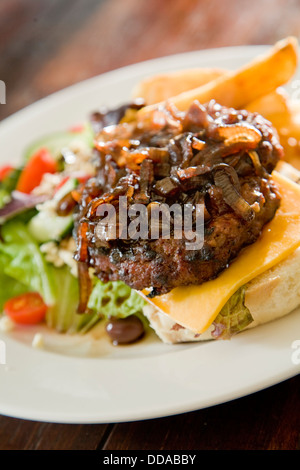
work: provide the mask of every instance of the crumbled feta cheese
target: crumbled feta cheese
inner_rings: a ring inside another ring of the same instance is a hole
[[[35,187],[32,192],[32,194],[37,195],[48,196],[52,196],[57,185],[61,182],[64,177],[65,176],[60,173],[55,173],[53,174],[47,173],[43,175],[42,180],[39,186]]]
[[[67,151],[67,157],[65,160],[65,173],[74,173],[78,172],[85,173],[91,175],[95,174],[95,167],[93,163],[93,150],[86,144],[82,141],[74,139],[68,146]]]
[[[77,276],[77,263],[74,258],[74,254],[76,247],[75,240],[71,237],[63,240],[59,244],[52,241],[44,243],[40,247],[41,252],[44,253],[46,261],[52,264],[56,267],[61,267],[65,265],[69,266],[71,270],[72,275]]]
[[[64,263],[71,268],[71,272],[73,276],[77,276],[77,262],[74,260],[73,255],[74,253],[67,250],[61,249],[58,250],[58,255],[63,263]]]
[[[58,246],[55,242],[51,241],[45,243],[40,246],[40,249],[43,254],[45,254],[45,257],[46,261],[52,264],[56,267],[61,267],[64,265],[64,261],[59,255],[59,250]]]
[[[0,330],[4,332],[8,332],[15,328],[15,324],[8,316],[3,314],[0,319]]]
[[[50,215],[48,216],[51,217],[52,215],[56,215],[57,205],[57,201],[53,199],[51,199],[37,205],[36,208],[39,212],[45,212]]]
[[[44,347],[44,339],[42,334],[40,333],[36,333],[32,341],[32,347],[39,349]]]

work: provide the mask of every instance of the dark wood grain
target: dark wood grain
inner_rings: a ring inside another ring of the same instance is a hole
[[[211,408],[173,417],[127,424],[120,424],[114,427],[104,447],[107,450],[134,450],[138,449],[155,450],[225,450],[229,449],[244,450],[292,450],[299,449],[300,429],[299,397],[300,393],[300,377],[297,377],[262,392],[225,404]]]
[[[101,442],[105,443],[111,429],[111,425],[70,425],[62,424],[42,423],[6,417],[0,417],[0,450],[84,450],[96,450],[102,446]]]
[[[125,0],[85,0],[53,0],[49,2],[45,0],[1,0],[0,5],[0,76],[7,84],[7,105],[0,107],[0,119],[48,94],[74,83],[109,70],[144,60],[175,53],[215,47],[249,44],[270,44],[281,38],[291,34],[300,36],[299,4],[297,0],[254,1],[242,0],[228,0],[224,3],[217,0],[163,0]]]
[[[0,119],[5,118],[19,109],[49,94],[74,83],[107,71],[140,61],[176,53],[215,47],[254,44],[271,44],[288,35],[300,36],[300,9],[298,0],[226,0],[163,0],[0,0],[0,79],[5,81],[7,88],[7,105],[0,105]],[[84,450],[149,449],[153,450],[234,449],[293,450],[300,449],[300,408],[299,403],[300,377],[295,377],[271,388],[243,398],[207,409],[172,417],[131,423],[100,425],[75,425],[40,423],[0,416],[0,449],[47,449]]]

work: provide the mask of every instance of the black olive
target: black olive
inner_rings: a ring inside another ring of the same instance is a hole
[[[144,334],[144,326],[141,320],[135,315],[131,315],[125,318],[111,318],[108,322],[106,326],[106,331],[112,341],[114,345],[125,344],[129,344],[134,342],[140,339]]]

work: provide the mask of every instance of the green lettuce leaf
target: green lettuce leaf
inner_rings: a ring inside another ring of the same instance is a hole
[[[77,313],[77,309],[79,298],[79,294],[78,279],[71,274],[69,267],[66,266],[59,268],[50,265],[50,278],[55,297],[55,303],[48,311],[46,317],[46,324],[51,328],[56,330],[61,333],[69,333],[67,334],[79,333],[84,334],[96,325],[101,320],[101,316],[96,312],[81,314]]]
[[[2,253],[0,253],[0,315],[3,310],[3,307],[6,301],[13,297],[20,295],[28,291],[28,287],[22,283],[16,280],[5,274],[4,269],[5,271],[5,267],[9,262],[9,258]]]
[[[11,283],[14,281],[21,284],[27,288],[27,291],[32,291],[39,292],[47,305],[55,305],[55,296],[52,283],[50,277],[49,265],[45,260],[37,244],[29,233],[25,225],[19,221],[13,220],[8,222],[1,227],[1,234],[3,242],[0,243],[0,254],[6,257],[6,262],[2,269],[2,275],[11,278]],[[7,285],[3,284],[1,288],[7,290]]]
[[[94,281],[94,286],[88,302],[88,308],[102,315],[103,317],[108,318],[116,315],[119,318],[125,318],[128,316],[133,314],[138,316],[146,325],[147,321],[143,314],[143,308],[146,303],[144,299],[135,291],[121,281],[113,281],[105,283],[101,282],[100,280],[95,278]]]
[[[12,192],[16,187],[21,171],[20,169],[15,169],[10,172],[0,183],[0,209],[4,207],[11,199],[11,194]]]
[[[2,209],[11,199],[10,193],[4,188],[0,186],[0,209]]]
[[[245,305],[245,287],[243,286],[234,294],[230,298],[224,306],[214,321],[213,324],[215,328],[213,332],[212,331],[212,336],[217,339],[230,339],[234,335],[241,331],[253,322],[253,318],[249,310]]]

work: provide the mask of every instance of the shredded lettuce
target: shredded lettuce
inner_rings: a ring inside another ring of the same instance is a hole
[[[242,330],[252,323],[253,318],[249,310],[245,305],[245,288],[244,286],[239,289],[230,298],[224,306],[218,315],[213,323],[215,328],[213,332],[212,331],[212,336],[217,339],[230,339],[234,335]]]

